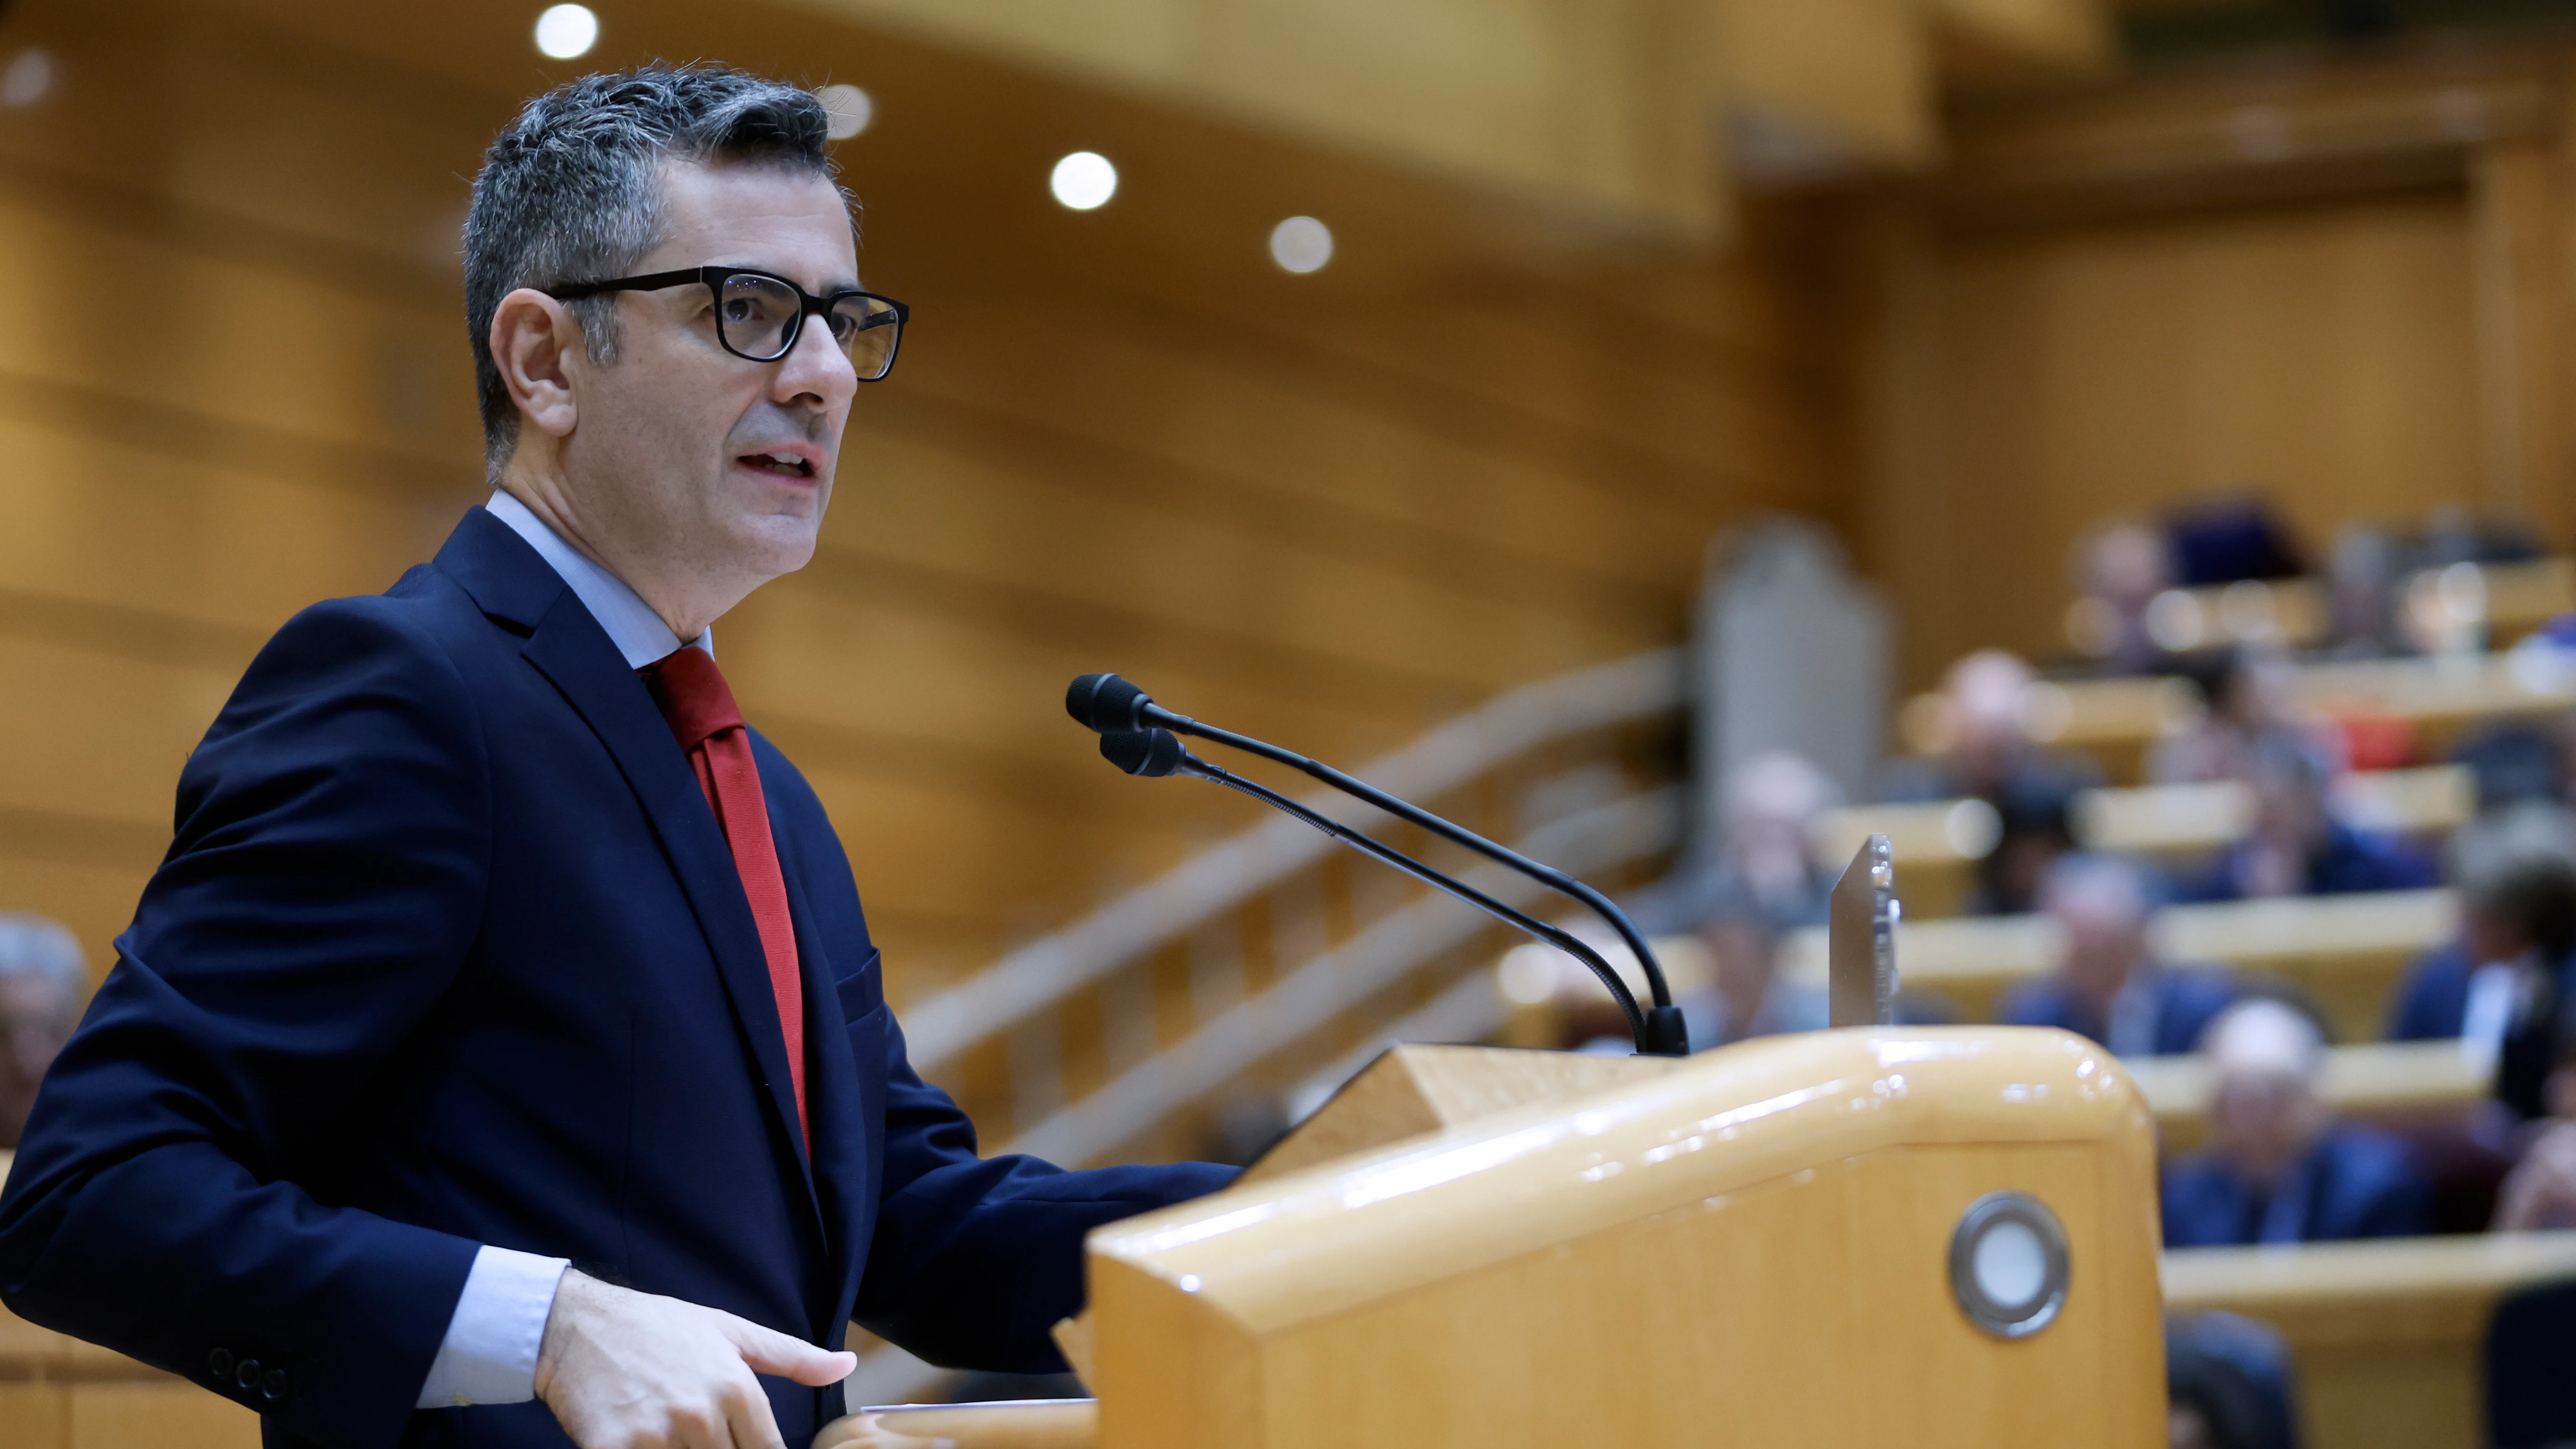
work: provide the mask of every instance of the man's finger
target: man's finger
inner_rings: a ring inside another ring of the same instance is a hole
[[[727,1392],[723,1400],[730,1432],[732,1449],[786,1449],[769,1401],[755,1382]]]
[[[829,1352],[801,1340],[725,1314],[725,1330],[742,1355],[745,1362],[757,1372],[786,1377],[810,1387],[822,1387],[840,1381],[856,1369],[856,1356],[847,1352]]]

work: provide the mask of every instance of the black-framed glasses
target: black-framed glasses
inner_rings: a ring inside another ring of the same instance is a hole
[[[545,294],[564,302],[620,291],[650,291],[697,283],[707,286],[714,300],[718,339],[729,353],[760,364],[785,358],[796,345],[807,317],[821,316],[862,382],[880,380],[890,371],[909,310],[905,303],[863,291],[843,291],[824,296],[812,295],[787,278],[749,268],[708,266],[675,271],[550,287]]]

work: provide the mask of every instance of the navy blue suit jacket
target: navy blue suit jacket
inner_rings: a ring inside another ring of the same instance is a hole
[[[2395,837],[2331,820],[2324,840],[2310,857],[2300,894],[2327,895],[2417,889],[2439,884],[2438,871],[2428,858]],[[2179,898],[2194,901],[2228,901],[2242,898],[2243,857],[2250,847],[2242,841],[2223,852],[2211,870],[2179,892]]]
[[[2576,959],[2560,962],[2550,974],[2550,989],[2522,1021],[2512,1023],[2501,1046],[2494,1096],[2527,1120],[2547,1116],[2547,1080],[2558,1064],[2562,1017],[2576,991]],[[2388,1033],[2391,1040],[2428,1040],[2460,1037],[2465,1029],[2470,986],[2477,968],[2464,941],[2455,940],[2420,955],[2401,984],[2391,1014]]]
[[[646,689],[574,593],[507,525],[476,508],[440,552],[384,596],[326,602],[295,617],[263,650],[181,774],[175,836],[100,992],[43,1086],[0,1206],[0,1295],[19,1315],[184,1375],[263,1412],[271,1445],[566,1445],[542,1404],[413,1411],[480,1243],[562,1257],[604,1279],[714,1307],[833,1348],[852,1318],[936,1363],[1016,1371],[1060,1370],[1047,1329],[1082,1302],[1080,1241],[1090,1227],[1224,1186],[1231,1170],[1195,1164],[1068,1173],[1029,1158],[980,1159],[964,1114],[909,1068],[847,861],[818,799],[773,745],[753,739],[805,973],[812,1153],[800,1149],[779,1020],[755,924],[720,827]],[[763,1380],[790,1445],[842,1410],[840,1391]]]
[[[2235,1000],[2235,990],[2223,973],[2208,969],[2163,968],[2152,976],[2155,1008],[2153,1055],[2172,1055],[2193,1052],[2206,1025]],[[1997,1021],[2006,1025],[2058,1027],[2103,1043],[2108,1035],[2108,1024],[2100,1014],[2083,1008],[2062,978],[2053,976],[2024,984],[2006,995],[1997,1012]]]
[[[2299,1220],[2300,1242],[2418,1235],[2430,1231],[2428,1191],[2404,1142],[2386,1133],[2344,1122],[2331,1128],[2294,1175],[2305,1178],[2297,1189],[2306,1194]],[[2181,1159],[2167,1168],[2162,1189],[2162,1233],[2167,1248],[2250,1244],[2259,1240],[2266,1207],[2227,1163],[2212,1153],[2199,1153]]]

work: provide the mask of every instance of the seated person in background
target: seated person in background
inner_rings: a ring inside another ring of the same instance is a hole
[[[2245,778],[2256,742],[2275,732],[2284,731],[2307,735],[2339,761],[2343,742],[2333,726],[2307,709],[2300,696],[2300,683],[2293,661],[2277,646],[2239,643],[2193,659],[2184,672],[2203,704],[2201,717],[2189,726],[2154,742],[2147,759],[2146,775],[2153,783],[2199,783]]]
[[[1842,793],[1832,778],[1803,757],[1787,751],[1769,751],[1740,764],[1726,780],[1715,846],[1685,864],[1629,906],[1633,918],[1650,934],[1693,930],[1712,919],[1749,910],[1760,914],[1776,932],[1825,922],[1829,895],[1843,863],[1818,859],[1815,830],[1823,813],[1842,804]]]
[[[2212,1019],[2229,1005],[2235,993],[2227,978],[2213,970],[2165,967],[2148,952],[2147,927],[2153,903],[2148,883],[2130,862],[2100,854],[2063,855],[2049,868],[2040,892],[2040,908],[2064,934],[2064,953],[2056,974],[2021,984],[2005,996],[1996,1013],[2003,1024],[2060,1027],[2090,1038],[2122,1057],[2190,1052]]]
[[[2555,1061],[2541,1088],[2547,1116],[2529,1126],[2527,1145],[2499,1191],[2493,1229],[2502,1232],[2576,1229],[2576,1016],[2557,1022]]]
[[[2436,884],[2431,864],[2392,838],[2355,827],[2335,817],[2327,803],[2335,766],[2313,740],[2301,734],[2276,731],[2259,738],[2248,753],[2246,779],[2256,798],[2252,829],[2222,853],[2211,870],[2183,894],[2186,898],[2207,901],[2413,889]]]
[[[2211,1107],[2210,1148],[2173,1162],[2165,1171],[2162,1198],[2164,1240],[2167,1248],[2405,1236],[2427,1231],[2427,1193],[2404,1142],[2369,1127],[2338,1121],[2316,1091],[2326,1043],[2317,1023],[2281,1001],[2255,997],[2230,1007],[2209,1028],[2202,1046],[2218,1077]]]
[[[2453,875],[2461,897],[2461,936],[2418,960],[2399,989],[2388,1034],[2397,1041],[2462,1037],[2498,1053],[2497,1096],[2523,1118],[2544,1115],[2543,1084],[2555,1061],[2557,1024],[2576,947],[2576,816],[2553,804],[2529,801],[2472,821],[2458,832],[2452,844]]]
[[[2289,1350],[2278,1331],[2260,1321],[2220,1311],[2168,1314],[2165,1331],[2169,1400],[2169,1443],[2172,1449],[2296,1449],[2300,1441]]]
[[[1697,1051],[1760,1036],[1822,1029],[1830,1024],[1830,999],[1821,984],[1786,981],[1778,974],[1780,935],[1774,920],[1748,895],[1732,903],[1722,903],[1697,929],[1713,967],[1709,986],[1682,1003],[1689,1029],[1689,1047]]]
[[[14,1150],[45,1072],[72,1031],[87,997],[87,972],[78,943],[66,928],[32,913],[0,912],[0,1149]]]
[[[2003,832],[1998,844],[1980,864],[1979,889],[1969,908],[1976,913],[2017,913],[2029,910],[2047,861],[2072,846],[2066,811],[2076,792],[2103,783],[2099,769],[2087,758],[2044,750],[2029,734],[2026,711],[2036,679],[2028,665],[2008,652],[1990,649],[1974,652],[1955,663],[1944,678],[1941,717],[1943,747],[1937,759],[1905,760],[1891,769],[1880,793],[1890,801],[1928,801],[1975,796],[1994,806]]]
[[[1964,913],[1972,915],[2021,915],[2037,909],[2043,882],[2052,864],[2075,848],[2072,819],[2074,798],[2082,783],[2051,771],[2029,771],[2007,780],[1993,801],[1999,830],[1993,848],[1977,863],[1976,888],[1964,904]]]
[[[2070,614],[2070,634],[2081,651],[2099,661],[2103,674],[2138,675],[2156,672],[2166,657],[2146,625],[2149,603],[2171,584],[2171,565],[2165,538],[2156,530],[2132,521],[2104,525],[2078,544],[2076,583],[2083,594]]]

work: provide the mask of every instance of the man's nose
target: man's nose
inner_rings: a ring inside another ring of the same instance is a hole
[[[808,318],[788,354],[778,362],[773,382],[773,400],[783,406],[835,407],[847,401],[856,391],[856,372],[849,358],[832,336],[829,326],[821,318]]]

